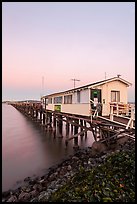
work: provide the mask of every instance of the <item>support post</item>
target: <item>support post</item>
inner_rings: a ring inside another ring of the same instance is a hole
[[[42,122],[42,111],[40,109],[40,122]]]
[[[87,137],[87,130],[85,133],[85,140]],[[84,119],[84,125],[86,128],[86,121]]]
[[[68,136],[69,132],[69,117],[66,117],[66,136]]]
[[[58,116],[59,118],[59,131],[61,137],[62,135],[62,115]]]
[[[113,121],[113,105],[110,105],[110,120]]]
[[[75,137],[74,140],[74,148],[77,147],[78,147],[78,137]],[[78,126],[74,126],[74,135],[78,133]],[[79,123],[79,119],[78,121],[76,118],[75,123]]]
[[[43,123],[45,126],[45,113],[43,113]]]
[[[119,107],[117,102],[116,107],[116,115],[118,116],[119,111]]]
[[[56,130],[56,116],[54,112],[53,117],[53,126]]]
[[[80,119],[80,125],[83,126],[83,121],[84,120]],[[85,133],[81,134],[81,138],[83,138],[84,134]],[[80,129],[81,133],[83,130],[82,126]]]
[[[38,118],[38,110],[36,108],[36,121]]]
[[[49,113],[49,117],[50,127],[52,127],[52,113]]]

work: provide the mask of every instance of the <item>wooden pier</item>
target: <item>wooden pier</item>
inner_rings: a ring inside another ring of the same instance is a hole
[[[19,103],[11,103],[11,105],[28,117],[32,119],[32,120],[36,122],[46,130],[49,129],[53,131],[54,138],[58,136],[62,137],[63,122],[65,122],[66,130],[66,137],[65,142],[66,146],[67,146],[70,140],[74,140],[74,147],[78,147],[78,137],[80,136],[81,138],[85,137],[86,138],[87,137],[87,133],[88,131],[92,132],[95,141],[99,141],[107,144],[108,146],[112,143],[116,142],[117,138],[127,136],[135,140],[135,123],[134,121],[133,128],[128,127],[126,121],[126,120],[128,120],[121,117],[118,122],[118,120],[111,120],[107,117],[103,117],[99,116],[91,119],[90,117],[86,116],[65,113],[57,111],[46,110],[42,108],[43,107],[37,104],[31,104],[23,103],[17,102]],[[69,137],[69,132],[71,131],[72,136]],[[58,135],[57,133],[57,128],[59,133]]]

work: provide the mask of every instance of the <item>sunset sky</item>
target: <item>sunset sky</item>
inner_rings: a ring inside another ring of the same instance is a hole
[[[2,100],[20,100],[33,99],[40,100],[41,95],[44,95],[73,88],[73,78],[81,80],[76,83],[76,87],[85,85],[94,82],[105,79],[105,71],[107,79],[120,74],[122,78],[132,83],[132,85],[128,90],[128,101],[135,101],[135,2],[102,2],[88,2],[84,3],[80,2],[76,3],[70,2],[63,3],[59,2],[20,2],[3,2],[2,5]]]

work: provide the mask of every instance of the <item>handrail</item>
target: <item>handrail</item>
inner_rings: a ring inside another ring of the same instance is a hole
[[[117,103],[119,102],[115,103],[111,102],[110,105],[110,120],[113,121],[114,119],[115,114],[116,116],[121,117],[128,119],[128,122],[126,128],[127,130],[130,126],[130,128],[133,128],[133,123],[135,120],[135,108],[129,104]],[[131,117],[126,117],[119,114],[123,114],[121,113],[128,115],[126,116],[130,116]],[[117,109],[114,109],[115,108]]]

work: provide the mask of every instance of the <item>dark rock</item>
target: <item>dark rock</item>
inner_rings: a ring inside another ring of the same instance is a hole
[[[34,190],[30,192],[30,196],[33,197],[37,196],[39,194],[37,190]]]
[[[20,189],[22,189],[22,191],[29,193],[31,190],[31,186],[24,186]]]
[[[11,193],[10,194],[11,190],[7,190],[9,191],[2,192],[2,197],[8,197],[12,194]]]
[[[107,150],[107,146],[104,144],[100,142],[95,142],[97,141],[93,142],[91,151],[93,156],[98,154]]]
[[[33,189],[38,191],[38,192],[42,191],[42,186],[39,184],[35,184],[33,187]]]
[[[67,170],[70,171],[72,169],[71,165],[68,165]]]
[[[41,180],[45,179],[45,176],[41,176]]]
[[[31,178],[29,177],[27,177],[23,180],[26,182],[30,181]]]
[[[21,192],[21,193],[18,198],[20,202],[21,201],[28,201],[30,198],[30,194],[26,192]]]
[[[13,195],[5,202],[17,202],[17,197],[14,195]]]
[[[76,156],[74,156],[73,155],[72,160],[78,160],[80,159]]]
[[[33,185],[37,183],[37,180],[30,180],[29,183],[29,185]]]

